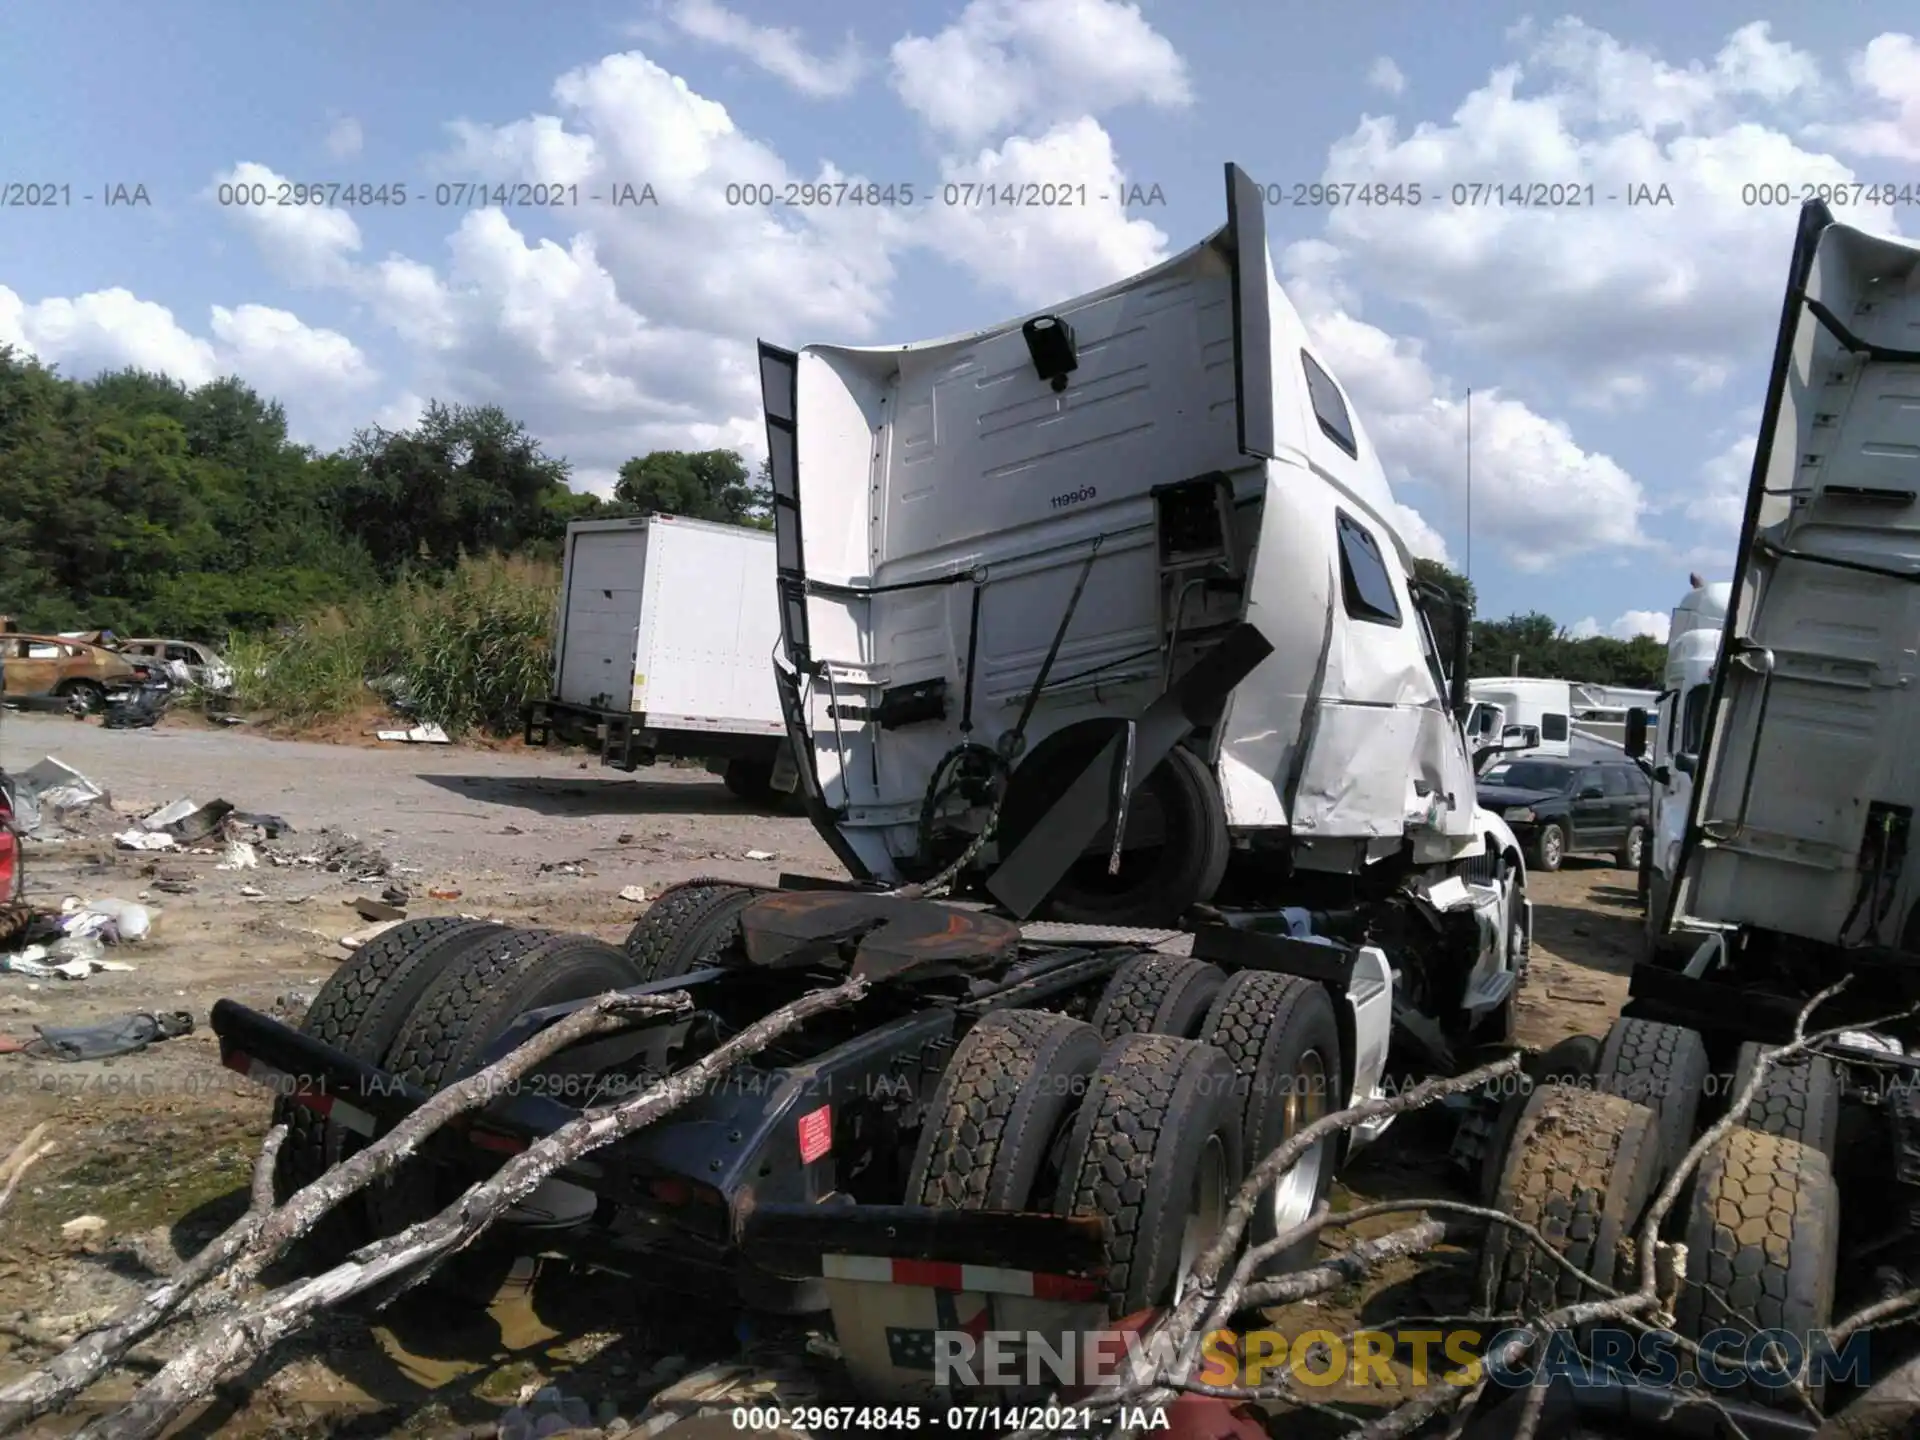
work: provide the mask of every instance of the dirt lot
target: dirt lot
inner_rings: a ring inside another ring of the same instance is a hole
[[[553,754],[410,745],[352,748],[263,740],[239,730],[108,731],[62,719],[9,714],[0,723],[0,764],[17,771],[50,754],[90,776],[128,817],[184,796],[283,817],[292,827],[275,852],[347,855],[370,880],[300,864],[222,871],[218,855],[125,852],[104,835],[29,846],[26,876],[30,897],[139,900],[159,912],[151,938],[115,952],[137,968],[69,982],[0,974],[0,1033],[28,1041],[36,1024],[73,1024],[140,1011],[190,1011],[196,1032],[133,1057],[78,1065],[0,1054],[0,1147],[50,1120],[61,1148],[34,1170],[0,1220],[0,1380],[9,1377],[177,1264],[237,1215],[268,1109],[261,1092],[220,1068],[206,1013],[224,995],[295,1018],[345,953],[338,939],[365,924],[346,903],[396,884],[412,893],[409,914],[461,913],[621,937],[643,907],[617,898],[623,886],[660,887],[700,874],[770,882],[782,869],[833,875],[837,865],[803,819],[764,814],[737,800],[704,771],[661,769],[632,778]],[[725,1357],[753,1338],[732,1315],[690,1316],[684,1302],[577,1277],[543,1277],[529,1293],[462,1319],[434,1301],[405,1301],[372,1321],[344,1315],[279,1353],[184,1433],[238,1437],[288,1427],[343,1434],[426,1433],[491,1423],[542,1377],[562,1375],[567,1391],[630,1416],[673,1365]],[[1533,1046],[1605,1027],[1638,949],[1631,877],[1600,863],[1574,862],[1562,874],[1535,877],[1536,950],[1533,977],[1521,1005],[1522,1038]],[[1363,1294],[1328,1296],[1321,1317],[1460,1313],[1471,1257],[1442,1255]],[[1353,1195],[1454,1193],[1457,1188],[1410,1127],[1347,1177]],[[93,1241],[64,1241],[62,1223],[88,1214],[106,1221]],[[102,1400],[128,1391],[132,1378],[101,1386]]]

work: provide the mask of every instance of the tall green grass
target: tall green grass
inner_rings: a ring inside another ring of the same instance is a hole
[[[438,724],[454,737],[476,732],[505,736],[520,731],[522,703],[545,693],[559,578],[556,565],[512,558],[467,560],[443,580],[405,579],[349,604],[330,607],[272,636],[232,637],[227,652],[235,670],[237,704],[297,727],[351,714],[392,691],[404,696],[421,721]]]

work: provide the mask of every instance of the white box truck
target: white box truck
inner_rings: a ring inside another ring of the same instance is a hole
[[[780,640],[773,534],[762,530],[655,514],[641,517],[574,522],[568,529],[553,651],[551,695],[527,706],[526,741],[595,745],[605,765],[629,771],[663,757],[704,759],[744,799],[792,792],[795,778],[773,675],[773,653]]]
[[[1470,743],[1485,748],[1504,738],[1522,737],[1523,745],[1499,747],[1506,759],[1521,755],[1560,758],[1617,759],[1623,744],[1630,709],[1655,705],[1657,692],[1558,679],[1506,676],[1472,679],[1467,687],[1472,706],[1465,726]]]

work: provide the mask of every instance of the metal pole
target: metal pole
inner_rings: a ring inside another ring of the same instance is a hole
[[[1466,437],[1467,445],[1466,468],[1466,524],[1465,547],[1465,575],[1470,583],[1472,571],[1471,559],[1472,549],[1472,390],[1470,386],[1466,392]]]

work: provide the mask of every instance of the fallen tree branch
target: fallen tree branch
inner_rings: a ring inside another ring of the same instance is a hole
[[[351,1155],[276,1208],[273,1199],[273,1165],[285,1135],[284,1125],[269,1134],[253,1176],[253,1202],[247,1213],[206,1246],[162,1286],[126,1306],[108,1322],[26,1376],[0,1390],[0,1435],[5,1435],[76,1398],[164,1323],[215,1279],[222,1280],[221,1302],[230,1302],[327,1213],[397,1166],[443,1125],[486,1104],[560,1050],[584,1038],[627,1026],[636,1015],[687,1010],[692,1002],[683,990],[655,996],[606,995],[544,1029],[505,1057],[437,1093],[374,1144]]]
[[[57,1142],[44,1139],[50,1127],[48,1122],[42,1122],[34,1127],[14,1148],[4,1162],[0,1162],[0,1211],[4,1209],[11,1200],[24,1175],[33,1165],[57,1148]]]
[[[326,1310],[470,1243],[507,1209],[532,1192],[556,1170],[652,1122],[688,1101],[735,1065],[813,1017],[853,1003],[867,991],[867,980],[858,977],[804,996],[747,1027],[705,1057],[628,1100],[589,1111],[508,1160],[491,1178],[476,1184],[436,1216],[358,1250],[353,1257],[321,1275],[291,1283],[208,1323],[185,1349],[140,1388],[125,1406],[101,1417],[81,1431],[78,1440],[151,1440],[178,1419],[213,1387],[241,1371]]]

